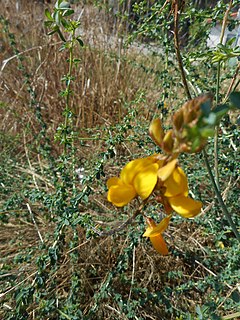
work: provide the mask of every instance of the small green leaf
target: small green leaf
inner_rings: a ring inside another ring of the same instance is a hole
[[[53,19],[49,10],[50,9],[45,9],[45,15],[50,21],[54,21],[54,19]]]
[[[59,11],[55,11],[53,16],[55,21],[57,25],[60,25],[60,15]]]
[[[240,303],[240,293],[236,290],[234,290],[231,295],[231,297],[233,300],[234,301],[237,303]]]
[[[57,33],[58,31],[59,37],[60,37],[62,41],[66,42],[66,40],[63,35],[59,28],[58,27]]]
[[[221,113],[219,112],[224,113],[225,113],[229,111],[229,106],[225,104],[221,105],[219,105],[214,109],[214,113]]]
[[[55,33],[56,32],[58,32],[59,28],[58,26],[54,26],[52,30],[52,31],[49,32],[48,35],[51,35]]]
[[[240,92],[232,92],[229,97],[230,101],[231,102],[233,107],[239,109],[240,109]]]
[[[231,47],[234,43],[236,41],[236,37],[233,37],[231,38],[227,41],[226,46],[227,46]]]
[[[81,38],[77,37],[79,38],[76,38],[76,39],[81,47],[85,46],[84,45],[83,40],[82,42]]]
[[[62,24],[65,29],[69,28],[70,24],[67,20],[63,19],[61,21]]]
[[[50,27],[54,24],[53,23],[52,21],[44,21],[44,23],[45,27],[49,28]]]
[[[74,11],[73,9],[68,9],[63,12],[63,16],[66,17],[71,15],[75,12]]]
[[[215,113],[217,120],[218,123],[229,110],[229,106],[225,104],[223,105],[219,105],[215,108],[213,112]]]
[[[195,152],[197,148],[201,145],[201,139],[198,137],[196,137],[192,142],[191,151],[194,152]]]
[[[66,1],[61,2],[58,6],[58,9],[66,9],[70,8],[70,3]]]
[[[208,116],[211,110],[211,106],[212,102],[210,98],[209,100],[208,100],[201,104],[201,109],[204,115],[207,116]]]

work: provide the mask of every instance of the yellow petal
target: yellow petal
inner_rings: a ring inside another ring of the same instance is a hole
[[[115,206],[120,207],[121,207],[127,204],[137,195],[135,189],[130,185],[126,185],[122,184],[124,185],[115,185],[110,187],[107,198],[109,202],[113,203]]]
[[[121,185],[122,183],[122,181],[117,177],[113,177],[107,180],[107,184],[108,190],[111,186],[116,185]]]
[[[154,237],[151,237],[150,240],[153,246],[156,251],[163,255],[167,255],[168,253],[168,249],[166,243],[161,234],[158,235]]]
[[[166,230],[169,224],[170,218],[171,220],[172,215],[170,215],[161,220],[163,221],[161,221],[157,226],[155,223],[155,226],[151,225],[150,224],[143,235],[145,237],[154,237],[160,234]]]
[[[200,213],[202,205],[203,204],[199,201],[194,200],[188,197],[186,197],[182,195],[180,195],[180,196],[168,198],[168,200],[170,204],[174,211],[175,211],[182,216],[186,218],[191,218],[195,216]]]
[[[151,156],[146,158],[136,159],[131,161],[125,166],[121,172],[120,177],[121,180],[126,184],[132,184],[133,182],[133,180],[138,172],[142,171],[145,167],[157,161],[156,158],[156,156]]]
[[[149,165],[137,174],[133,182],[134,187],[137,193],[143,200],[149,197],[156,185],[157,181],[157,172],[159,167],[160,166],[156,163]]]
[[[151,123],[149,129],[149,133],[154,142],[160,146],[162,142],[164,136],[164,132],[162,126],[161,121],[158,117],[158,119],[154,119]]]
[[[177,164],[178,159],[174,159],[158,170],[158,177],[163,181],[167,180],[173,172]]]
[[[188,194],[188,183],[187,178],[183,170],[179,167],[177,167],[170,176],[164,183],[165,188],[166,186],[166,190],[163,196],[170,197],[176,196],[181,194],[185,196],[189,195]]]

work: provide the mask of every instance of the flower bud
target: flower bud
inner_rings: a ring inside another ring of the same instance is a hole
[[[173,150],[174,144],[173,131],[172,129],[168,131],[167,132],[164,137],[162,142],[162,146],[163,150],[167,152],[167,153],[171,153]]]
[[[163,131],[161,120],[158,118],[152,121],[149,128],[149,132],[150,136],[155,143],[160,146],[161,146],[162,141],[164,136],[164,129]]]

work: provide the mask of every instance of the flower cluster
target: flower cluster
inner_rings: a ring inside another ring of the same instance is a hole
[[[173,116],[173,128],[169,130],[165,133],[162,127],[161,119],[154,119],[151,124],[149,129],[150,135],[157,145],[160,146],[163,151],[169,154],[185,152],[190,153],[201,151],[205,146],[207,142],[207,137],[213,135],[218,113],[211,112],[212,96],[207,94],[186,102]]]
[[[177,159],[174,159],[168,162],[168,158],[159,154],[148,157],[134,160],[128,163],[122,170],[119,177],[112,177],[107,182],[108,190],[108,201],[118,207],[122,207],[126,205],[135,198],[139,197],[144,201],[148,200],[150,196],[155,196],[156,201],[163,205],[167,217],[161,221],[159,225],[156,225],[152,219],[146,218],[148,228],[144,235],[144,236],[149,237],[155,249],[162,254],[167,254],[168,250],[161,234],[166,228],[170,220],[171,214],[174,211],[185,218],[191,218],[195,216],[200,212],[202,206],[202,202],[194,200],[188,196],[188,185],[187,178],[180,166],[179,168]]]
[[[140,159],[133,160],[126,165],[121,172],[119,178],[117,177],[110,178],[107,182],[108,190],[108,200],[116,206],[121,207],[127,204],[136,197],[139,196],[142,200],[146,200],[153,194],[155,195],[157,201],[163,204],[166,213],[169,214],[173,211],[186,218],[191,218],[200,212],[201,206],[201,202],[191,199],[188,195],[188,187],[187,178],[184,172],[178,165],[177,159],[172,160],[166,164],[166,159],[159,154],[157,154],[152,156]]]
[[[154,119],[150,125],[149,130],[150,135],[153,141],[163,150],[165,154],[156,154],[146,157],[130,161],[122,170],[119,177],[112,177],[107,181],[108,193],[107,198],[109,202],[118,207],[123,207],[136,198],[140,198],[145,205],[153,199],[162,206],[163,210],[166,215],[158,225],[154,220],[142,213],[146,221],[147,227],[144,237],[149,237],[154,248],[163,255],[168,254],[168,249],[162,235],[168,226],[173,213],[175,212],[184,218],[192,218],[201,213],[202,203],[189,197],[189,193],[187,177],[178,163],[178,155],[182,152],[198,152],[206,145],[207,137],[204,132],[209,129],[208,125],[203,116],[208,107],[208,114],[210,114],[211,97],[207,95],[187,102],[173,115],[173,128],[165,133],[162,126],[160,119]]]

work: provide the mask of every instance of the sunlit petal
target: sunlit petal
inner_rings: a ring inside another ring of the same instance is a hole
[[[133,182],[133,180],[138,172],[142,171],[146,167],[151,164],[157,161],[156,158],[156,156],[145,157],[147,158],[136,159],[131,161],[125,166],[121,172],[120,177],[123,183],[128,184],[132,184]]]
[[[164,183],[165,188],[166,186],[166,190],[163,196],[170,197],[176,196],[181,194],[185,196],[189,195],[188,194],[188,185],[187,178],[183,170],[179,167],[178,166]]]
[[[107,180],[107,184],[108,190],[111,186],[116,185],[121,185],[122,183],[122,181],[117,177],[113,177]]]
[[[168,199],[169,202],[174,211],[175,211],[182,216],[186,218],[191,218],[195,216],[200,213],[202,205],[203,204],[199,201],[194,200],[188,197],[187,197],[180,195],[180,196],[169,198]]]
[[[109,202],[113,203],[115,206],[120,207],[121,207],[127,204],[137,195],[135,189],[130,185],[113,185],[115,186],[111,186],[108,192],[107,198]]]
[[[133,179],[137,172],[139,166],[140,168],[142,161],[142,159],[136,159],[131,161],[122,169],[122,170],[120,174],[120,179],[124,182],[122,183],[128,184],[132,184]]]
[[[169,222],[172,216],[170,215],[166,217],[165,217],[160,223],[154,226],[152,225],[148,227],[143,235],[145,237],[154,237],[160,234],[166,230],[169,224]]]
[[[166,243],[161,234],[158,235],[154,237],[150,237],[150,240],[153,246],[156,251],[163,255],[167,255],[168,253],[168,249]]]
[[[149,165],[137,174],[133,182],[134,187],[137,193],[143,200],[149,197],[156,185],[157,181],[157,173],[159,166],[157,163],[152,163],[154,164]]]
[[[150,125],[149,130],[150,135],[154,142],[160,146],[163,138],[164,136],[164,132],[162,127],[161,120],[158,118],[153,120]]]
[[[167,180],[173,172],[177,164],[178,159],[174,159],[158,170],[158,177],[163,181]]]

